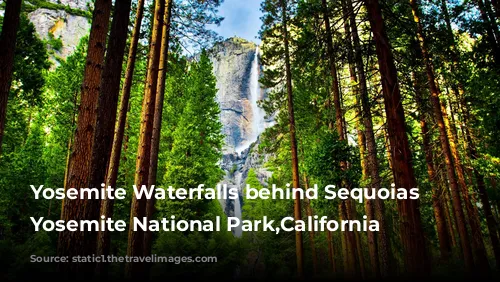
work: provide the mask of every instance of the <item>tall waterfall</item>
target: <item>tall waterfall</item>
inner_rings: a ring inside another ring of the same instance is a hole
[[[250,103],[251,109],[251,133],[249,137],[245,142],[234,150],[239,153],[248,148],[251,144],[255,142],[260,134],[264,131],[265,127],[265,111],[258,105],[258,101],[261,100],[261,90],[259,80],[259,47],[257,46],[255,50],[255,54],[253,59],[251,68],[250,77],[249,90],[250,94],[248,99]]]
[[[261,75],[260,48],[253,43],[240,38],[229,38],[215,46],[210,54],[218,90],[217,98],[221,111],[220,119],[223,125],[222,131],[225,136],[225,145],[221,162],[221,167],[225,173],[224,178],[219,182],[233,188],[237,188],[239,193],[237,199],[228,199],[220,201],[226,216],[242,219],[242,208],[245,204],[244,193],[244,185],[249,172],[252,168],[258,180],[263,183],[273,174],[264,167],[268,155],[259,153],[258,150],[250,150],[250,147],[258,142],[260,136],[266,129],[274,124],[274,116],[267,116],[264,110],[259,106],[260,102],[266,98],[265,89],[261,89],[259,79]],[[232,228],[232,232],[235,237],[242,237],[242,228]]]
[[[235,150],[239,153],[248,148],[251,144],[255,142],[259,136],[265,129],[265,111],[258,105],[258,101],[261,100],[261,90],[259,82],[259,63],[258,59],[259,55],[259,47],[257,46],[255,50],[255,54],[252,63],[250,75],[249,92],[249,100],[251,108],[251,134],[244,144]],[[241,220],[242,218],[241,195],[239,194],[237,199],[234,200],[234,216]],[[239,227],[234,229],[234,235],[237,237],[242,237],[242,232],[241,227]],[[239,179],[238,183],[242,181]]]
[[[255,52],[254,58],[252,64],[250,86],[250,100],[252,112],[252,133],[251,137],[250,144],[256,141],[259,135],[263,132],[265,128],[264,124],[265,120],[265,112],[262,108],[258,106],[258,102],[261,98],[261,90],[259,82],[259,65],[258,58],[259,52],[259,48],[257,45]]]

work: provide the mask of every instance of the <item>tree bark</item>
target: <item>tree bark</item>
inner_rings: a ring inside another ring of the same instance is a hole
[[[90,163],[94,133],[96,128],[96,112],[101,83],[106,40],[111,9],[111,0],[96,0],[94,6],[93,18],[90,31],[87,55],[81,94],[81,99],[73,148],[69,164],[68,177],[66,187],[79,189],[89,187],[90,181]],[[64,231],[59,233],[58,255],[63,256],[91,255],[95,253],[96,246],[97,232],[83,231]],[[92,199],[65,199],[61,219],[66,221],[71,220],[97,220],[99,216],[99,210],[100,200]],[[58,268],[63,272],[80,273],[89,277],[93,272],[91,263],[74,263],[70,264],[60,263]]]
[[[104,66],[101,82],[97,109],[96,128],[94,134],[94,140],[92,146],[91,168],[90,183],[91,187],[98,187],[101,183],[105,182],[106,169],[109,159],[112,147],[113,135],[115,124],[118,99],[119,95],[123,60],[128,30],[129,20],[129,15],[131,4],[131,0],[124,0],[115,2],[113,17]]]
[[[333,97],[333,101],[335,112],[335,123],[338,136],[340,142],[345,140],[343,116],[343,111],[342,111],[337,70],[334,55],[332,33],[330,23],[328,5],[326,0],[322,0],[323,17],[326,34],[326,41],[328,60],[332,82],[331,87],[331,94]],[[357,252],[356,237],[353,230],[353,232],[346,232],[347,248],[347,252],[343,255],[356,256]],[[348,260],[351,265],[349,265],[351,274],[346,272],[346,275],[354,277],[360,274],[356,269],[359,265],[355,262],[357,261],[355,257],[350,257]],[[346,220],[351,218],[352,212],[346,200],[340,206],[340,212]],[[340,166],[342,171],[347,171],[347,164],[345,160],[341,160]],[[343,187],[347,187],[347,183],[343,179]]]
[[[367,146],[367,164],[369,168],[372,188],[379,189],[381,182],[377,148],[373,127],[373,122],[370,105],[364,64],[362,56],[361,46],[357,28],[356,19],[351,0],[347,0],[347,5],[349,10],[351,31],[354,45],[356,67],[358,71],[359,81],[359,91],[362,108],[362,118],[364,129],[364,134]],[[372,267],[376,277],[380,276],[385,277],[389,276],[390,262],[390,246],[386,228],[386,224],[384,212],[385,208],[383,203],[379,198],[371,201],[375,217],[371,217],[378,220],[380,224],[380,230],[377,235],[380,242],[376,254],[380,257],[380,261],[377,261],[372,257]],[[370,221],[370,214],[367,215]]]
[[[337,273],[338,269],[337,264],[335,258],[335,254],[332,235],[331,231],[327,230],[326,233],[327,237],[328,251],[329,260],[331,264],[331,269],[333,273]]]
[[[161,128],[166,78],[168,63],[168,56],[170,37],[171,13],[174,0],[166,0],[166,6],[164,15],[161,45],[161,52],[159,62],[157,89],[154,113],[153,130],[151,142],[151,151],[149,172],[148,179],[148,186],[156,185],[157,171]],[[148,256],[151,255],[152,241],[152,231],[146,231],[144,235],[144,256]],[[146,217],[150,220],[153,216],[155,211],[155,197],[147,200],[146,209]],[[149,267],[152,264],[148,264]]]
[[[315,244],[315,232],[316,231],[313,230],[309,231],[309,238],[311,250],[312,261],[313,267],[313,271],[314,275],[318,275],[319,271],[318,266],[317,252]],[[306,211],[306,215],[309,217],[313,217],[314,214],[311,205],[309,198],[305,197],[304,202]],[[303,174],[303,176],[304,186],[306,190],[309,189],[309,182],[306,174]]]
[[[388,130],[393,166],[393,170],[394,180],[396,187],[409,189],[417,186],[412,163],[412,157],[406,132],[406,125],[404,111],[402,105],[402,99],[399,88],[396,69],[392,53],[380,7],[378,0],[365,0],[366,5],[371,28],[375,43],[382,83],[385,108],[387,118]],[[420,215],[419,200],[398,200],[398,208],[400,219],[400,224],[401,240],[405,256],[405,263],[408,275],[417,276],[428,276],[430,272],[430,265]]]
[[[500,244],[497,232],[498,232],[497,223],[493,214],[486,188],[484,177],[477,169],[476,166],[472,165],[472,169],[476,182],[479,196],[483,209],[486,220],[491,243],[493,251],[495,257],[496,265],[497,269],[500,268]],[[465,126],[465,135],[467,143],[467,149],[471,160],[474,161],[478,159],[478,154],[468,125],[470,121],[470,114],[468,109],[465,105],[463,114]]]
[[[494,60],[497,66],[500,64],[500,56],[499,37],[500,36],[495,22],[491,22],[484,3],[483,0],[475,0],[476,3],[480,12],[481,18],[485,26],[486,32],[486,37],[492,49],[493,53]]]
[[[67,189],[67,184],[69,169],[70,158],[73,144],[74,135],[70,132],[70,136],[68,139],[66,155],[66,161],[64,177],[63,184],[64,182],[64,191],[68,190]],[[73,110],[71,120],[71,131],[72,131],[75,124],[77,112],[77,109],[78,91],[73,92]],[[64,208],[64,197],[61,201],[61,214],[63,214]]]
[[[490,269],[482,235],[480,221],[477,206],[472,201],[473,195],[469,195],[469,187],[466,182],[465,179],[463,166],[456,146],[456,141],[451,131],[451,126],[445,108],[441,104],[441,109],[443,116],[444,124],[449,141],[450,148],[454,163],[457,175],[457,180],[462,192],[462,196],[464,201],[469,221],[469,225],[472,233],[472,244],[474,255],[476,262],[476,272],[481,275],[486,276],[490,275]]]
[[[422,26],[419,16],[419,7],[415,0],[410,0],[410,4],[412,8],[414,19],[417,25],[417,37],[419,45],[419,54],[423,60],[426,72],[431,95],[430,99],[432,104],[434,117],[439,129],[439,135],[446,166],[448,179],[450,183],[454,209],[456,217],[456,221],[462,248],[463,256],[468,271],[473,271],[474,263],[469,243],[464,214],[461,205],[459,188],[453,164],[453,160],[449,138],[447,133],[443,116],[442,105],[439,98],[440,92],[438,87],[437,87],[432,63],[428,54]]]
[[[282,12],[283,37],[285,56],[285,65],[286,79],[287,97],[290,132],[292,167],[292,180],[293,188],[299,188],[300,186],[298,163],[297,150],[296,130],[295,126],[294,107],[290,59],[289,46],[289,40],[287,26],[288,19],[287,16],[287,5],[286,0],[280,0]],[[301,231],[295,231],[296,243],[297,276],[302,279],[304,275],[303,270],[304,265],[303,256],[303,240]],[[301,211],[301,204],[300,195],[297,191],[294,203],[294,216],[295,220],[302,220]]]
[[[150,162],[151,142],[153,127],[154,111],[161,47],[161,42],[163,26],[163,19],[165,11],[165,0],[156,0],[155,5],[154,19],[152,35],[150,44],[149,57],[145,90],[141,116],[141,123],[134,184],[140,189],[143,185],[147,186]],[[133,196],[131,207],[127,254],[129,256],[143,256],[144,252],[144,232],[140,231],[134,232],[132,227],[134,218],[142,218],[146,216],[146,209],[147,199],[143,196],[140,200]],[[144,278],[145,274],[144,263],[135,263],[131,262],[126,264],[126,277],[133,279]],[[147,188],[152,189],[152,187]]]
[[[425,97],[422,92],[423,90],[421,86],[420,80],[416,73],[412,71],[414,90],[415,88],[417,106],[420,114],[419,115],[422,139],[422,146],[425,153],[425,158],[429,179],[432,189],[432,203],[440,248],[441,259],[444,261],[448,261],[451,253],[451,245],[449,240],[449,236],[444,215],[444,212],[441,203],[440,197],[441,192],[437,181],[433,159],[433,152],[432,148],[429,128],[426,116],[427,112],[428,112],[425,106]]]
[[[22,0],[10,0],[6,2],[2,31],[0,37],[0,117],[0,153],[1,155],[1,150],[4,131],[5,130],[7,106],[12,80],[14,59],[17,37],[17,33],[19,26]]]
[[[485,215],[491,242],[496,261],[497,268],[500,268],[500,242],[497,234],[496,221],[493,216],[491,207],[485,186],[483,175],[477,170],[475,166],[472,166],[472,171],[476,180],[478,191]],[[458,108],[462,109],[462,119],[465,126],[461,126],[465,140],[468,157],[473,161],[477,159],[477,154],[474,142],[468,126],[470,118],[469,110],[463,101],[464,89],[462,80],[458,76],[457,82],[452,84],[452,89],[457,100]],[[452,53],[452,59],[451,70],[453,74],[460,70],[460,63],[455,44],[455,39],[452,31],[450,19],[446,3],[446,1],[442,0],[442,10],[446,24]],[[491,1],[495,5],[496,0]]]
[[[128,30],[131,0],[115,1],[113,17],[105,61],[105,66],[102,76],[97,109],[96,128],[92,147],[90,187],[99,187],[101,183],[106,183],[106,170],[112,149],[113,134],[116,118],[116,113],[119,94],[123,60]],[[97,254],[106,256],[109,252],[109,242],[104,242],[101,240],[106,231],[100,231],[98,235],[97,248]],[[107,264],[103,262],[99,262],[96,266],[96,274],[106,276]],[[106,208],[107,202],[105,198],[101,202],[101,210],[106,219],[113,214],[106,214]],[[104,246],[107,250],[103,252],[103,243],[108,246]]]

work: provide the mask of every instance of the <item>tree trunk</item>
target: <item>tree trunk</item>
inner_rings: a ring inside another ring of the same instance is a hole
[[[149,53],[149,57],[145,90],[141,116],[141,124],[134,182],[139,190],[143,185],[147,186],[150,162],[151,144],[153,125],[155,101],[160,57],[163,23],[163,19],[165,11],[165,0],[157,0],[155,4],[154,21]],[[135,217],[141,219],[146,216],[146,207],[147,199],[143,196],[140,200],[133,196],[131,207],[127,254],[129,256],[143,256],[144,252],[144,232],[140,231],[134,232],[132,226]],[[126,264],[126,277],[133,279],[144,278],[144,263],[133,263],[131,262]]]
[[[456,170],[458,183],[461,189],[469,221],[469,225],[472,233],[472,244],[478,272],[482,275],[488,275],[490,271],[486,250],[484,245],[479,216],[477,206],[472,201],[471,196],[474,200],[474,195],[469,195],[469,187],[465,180],[464,171],[453,135],[451,132],[451,128],[449,120],[443,105],[441,105],[441,110],[443,113],[443,119],[447,134],[449,137],[450,150],[454,161]]]
[[[313,270],[314,275],[316,275],[319,273],[318,268],[317,251],[315,245],[315,232],[316,231],[313,230],[309,231],[309,236],[311,251]],[[304,200],[305,207],[306,209],[306,213],[308,217],[313,217],[313,212],[309,198],[306,197]],[[304,186],[306,190],[309,189],[309,182],[306,174],[303,174],[303,176]]]
[[[484,3],[483,0],[475,0],[476,3],[480,12],[481,18],[485,26],[486,32],[486,37],[492,49],[493,53],[494,60],[497,66],[500,64],[500,47],[498,46],[499,34],[498,29],[495,22],[491,22]]]
[[[73,148],[69,164],[68,177],[66,187],[79,189],[89,187],[90,181],[90,161],[92,153],[92,143],[96,126],[96,113],[101,83],[101,77],[103,70],[105,47],[111,9],[111,0],[96,0],[94,7],[93,18],[89,38],[87,56],[82,86],[81,99]],[[91,255],[95,253],[96,246],[97,232],[85,231],[64,231],[59,233],[58,255],[63,256]],[[61,219],[65,221],[72,220],[97,220],[99,216],[99,210],[100,200],[94,199],[65,199]],[[93,272],[92,263],[80,263],[68,264],[60,263],[59,267],[61,271],[75,272],[90,276]]]
[[[397,72],[394,61],[384,22],[378,0],[367,0],[366,3],[369,19],[375,43],[381,77],[386,114],[393,167],[394,180],[396,187],[409,189],[413,187],[418,187],[416,181],[412,164],[412,157],[406,132],[406,125],[404,111],[402,105],[402,99],[399,88],[397,77]],[[400,219],[400,228],[402,245],[404,250],[405,258],[405,263],[408,275],[417,276],[428,276],[430,272],[430,263],[428,256],[420,215],[419,200],[398,200],[398,208]]]
[[[97,110],[96,127],[92,147],[90,187],[98,187],[101,183],[105,182],[106,169],[109,159],[112,147],[113,133],[115,125],[117,106],[120,88],[122,68],[129,23],[129,15],[131,4],[131,0],[123,0],[115,2],[113,17],[110,34],[100,88]]]
[[[412,71],[414,89],[416,94],[416,100],[419,113],[423,149],[425,153],[425,158],[429,179],[432,189],[432,203],[440,248],[441,259],[444,261],[448,261],[451,251],[451,247],[443,209],[441,203],[440,197],[441,191],[440,191],[436,176],[433,159],[433,152],[431,144],[431,137],[426,116],[427,110],[425,104],[425,97],[422,92],[423,90],[421,86],[420,80],[416,73]]]
[[[327,237],[328,251],[329,259],[331,264],[332,270],[333,273],[337,273],[338,270],[335,258],[335,254],[332,235],[331,231],[327,230],[326,233]]]
[[[475,166],[472,166],[472,171],[476,180],[481,202],[482,204],[486,219],[491,242],[496,261],[497,268],[500,268],[500,243],[498,238],[495,217],[494,219],[485,186],[484,178],[476,168]],[[477,154],[474,142],[468,126],[470,117],[469,110],[463,101],[464,89],[462,80],[458,76],[457,82],[452,84],[452,89],[457,100],[457,105],[459,109],[462,109],[462,119],[465,126],[461,126],[465,140],[468,157],[473,161],[477,159]],[[452,30],[450,18],[445,0],[443,0],[441,5],[448,32],[452,54],[452,60],[451,69],[452,73],[456,73],[460,68],[460,61],[456,49],[454,36]],[[496,9],[496,0],[491,1]]]
[[[166,0],[166,6],[164,15],[161,46],[161,52],[159,62],[157,89],[154,113],[153,130],[151,142],[150,165],[148,179],[148,185],[156,185],[159,148],[163,108],[165,88],[165,83],[168,64],[168,57],[170,33],[171,13],[173,4],[173,0]],[[152,231],[146,231],[144,235],[144,256],[151,256],[152,240]],[[146,209],[146,216],[149,220],[153,217],[155,210],[155,198],[153,197],[147,200]],[[148,269],[152,265],[148,263]]]
[[[6,114],[9,94],[12,81],[13,69],[17,35],[17,31],[19,27],[22,0],[10,0],[6,2],[2,29],[0,37],[0,117],[0,154],[6,121]]]
[[[291,69],[290,61],[289,44],[287,25],[287,5],[286,0],[280,0],[282,12],[283,37],[285,52],[285,60],[286,82],[288,106],[288,111],[289,117],[291,146],[292,164],[292,188],[299,188],[300,186],[297,152],[296,130],[295,126],[294,109],[292,84]],[[297,274],[299,278],[303,278],[303,269],[304,265],[303,256],[303,240],[301,231],[295,231],[296,243]],[[302,220],[301,211],[301,204],[300,195],[297,191],[294,203],[294,214],[295,220]]]
[[[74,135],[70,132],[70,136],[68,139],[66,155],[66,161],[64,177],[64,191],[68,190],[67,189],[67,184],[69,169],[70,158],[71,154]],[[78,91],[73,92],[73,111],[71,119],[71,125],[70,129],[72,133],[72,131],[75,124],[77,112],[77,109]],[[64,208],[64,197],[61,201],[61,215],[63,214]]]
[[[323,18],[325,26],[326,36],[326,41],[328,60],[332,82],[331,89],[331,94],[333,97],[333,101],[335,112],[335,118],[336,130],[338,134],[338,137],[341,142],[345,140],[344,130],[343,115],[341,104],[337,70],[335,62],[331,29],[327,2],[326,0],[322,0]],[[354,232],[346,232],[348,253],[343,255],[356,256],[357,253],[356,238]],[[340,206],[340,212],[346,220],[350,219],[352,212],[349,208],[349,204],[345,201]],[[347,260],[355,265],[348,265],[352,269],[351,273],[346,273],[350,276],[355,276],[359,274],[359,272],[355,270],[358,266],[355,257],[351,257]],[[347,170],[347,165],[346,161],[341,161],[340,166],[343,171]],[[345,180],[342,180],[343,188],[348,186]]]
[[[486,220],[493,251],[495,257],[497,270],[500,267],[500,244],[497,232],[497,222],[494,217],[487,192],[485,183],[483,175],[477,170],[476,166],[472,165],[473,174],[476,180],[479,195],[483,209]],[[468,125],[470,121],[470,114],[468,108],[464,105],[464,123],[466,124],[465,129],[465,135],[468,146],[467,147],[470,158],[473,161],[477,160],[478,156],[474,142],[470,131]]]
[[[342,1],[342,6],[344,25],[344,31],[346,35],[346,40],[350,78],[353,95],[356,97],[357,102],[359,95],[358,79],[355,67],[353,50],[351,38],[351,30],[349,21],[349,17],[350,9],[348,9],[346,1]],[[364,260],[363,249],[361,244],[361,240],[360,236],[358,232],[354,232],[356,243],[357,252],[358,258],[361,274],[361,278],[364,279],[366,278],[366,270]],[[363,165],[365,162],[364,158],[365,154],[363,148],[365,145],[364,140],[365,135],[363,131],[358,129],[358,141],[360,144],[360,152],[362,160],[362,166],[369,170],[369,166]],[[357,218],[357,215],[354,203],[351,202],[350,206],[351,212],[351,218]],[[344,131],[344,136],[347,136],[347,124],[344,116],[343,115]],[[368,236],[374,236],[374,232],[369,232]],[[363,176],[365,176],[366,171],[363,170]],[[358,107],[356,104],[357,112],[359,113]],[[359,129],[359,123],[357,128]]]
[[[444,199],[442,198],[440,199],[443,206],[443,209],[446,220],[450,242],[450,243],[453,248],[459,245],[457,244],[455,233],[456,235],[456,228],[454,228],[456,220],[456,218],[454,212],[453,207],[448,205],[448,203],[451,203],[449,192],[447,185],[441,185],[439,190],[443,191],[444,196],[443,194]],[[450,214],[450,213],[450,208],[452,212],[452,214]],[[436,167],[435,164],[434,162],[434,166]]]
[[[116,118],[116,113],[120,87],[121,75],[129,22],[129,13],[131,5],[131,0],[115,1],[113,17],[105,61],[105,66],[102,77],[98,102],[97,111],[96,129],[94,135],[94,139],[92,147],[90,187],[99,187],[101,183],[106,183],[106,170],[112,149],[113,134]],[[102,243],[107,244],[101,240],[102,234],[108,231],[100,231],[98,235],[97,248],[97,254],[106,256],[109,252],[109,243],[105,246],[107,249],[104,253]],[[103,262],[99,262],[96,266],[96,274],[106,276],[107,264]],[[101,210],[106,219],[113,214],[107,214],[106,208],[102,208],[108,204],[105,198],[101,202]]]
[[[484,178],[474,165],[472,166],[472,170],[476,179],[480,197],[483,206],[491,242],[496,261],[497,268],[500,268],[500,243],[498,238],[495,218],[493,216],[489,200],[484,182]],[[453,88],[457,101],[458,107],[462,106],[462,116],[465,126],[461,127],[464,131],[465,140],[468,145],[467,149],[469,157],[472,161],[477,159],[477,154],[474,142],[468,126],[470,117],[469,110],[463,101],[464,89],[463,83],[459,77]],[[452,58],[453,62],[451,65],[453,74],[460,69],[460,63],[455,45],[455,41],[451,27],[451,24],[445,0],[442,0],[442,8],[445,19],[452,48]],[[499,11],[497,5],[496,0],[492,1],[497,13],[497,17]]]
[[[356,66],[358,71],[359,81],[359,91],[362,108],[362,118],[364,129],[364,134],[366,141],[368,153],[367,154],[367,164],[369,168],[372,188],[379,189],[382,181],[380,177],[377,147],[373,127],[373,123],[366,79],[360,41],[358,33],[355,15],[351,0],[347,0],[347,5],[349,10],[351,31],[354,45]],[[372,267],[376,277],[380,276],[385,277],[389,276],[390,260],[390,247],[386,227],[383,202],[379,199],[375,199],[371,204],[375,217],[371,217],[378,220],[380,224],[380,230],[377,235],[380,242],[376,253],[370,256],[376,256],[378,258],[372,257]],[[370,216],[367,212],[368,219],[371,221]],[[380,261],[377,260],[380,255]]]
[[[469,244],[467,231],[465,223],[465,217],[461,205],[459,188],[453,165],[453,160],[449,138],[447,133],[443,116],[442,105],[439,98],[440,92],[438,87],[437,87],[432,63],[430,59],[430,56],[427,51],[422,25],[420,22],[418,6],[415,0],[410,0],[410,4],[412,8],[414,19],[417,25],[417,37],[419,45],[419,49],[420,55],[424,62],[431,95],[430,99],[432,104],[434,116],[436,122],[438,126],[440,139],[441,144],[446,166],[448,179],[450,183],[456,217],[456,221],[462,248],[463,256],[468,271],[472,271],[474,266],[471,249]],[[466,195],[464,195],[464,201],[465,199]]]

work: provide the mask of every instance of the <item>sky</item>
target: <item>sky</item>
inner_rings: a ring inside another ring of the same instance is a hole
[[[219,8],[219,15],[225,18],[224,19],[219,27],[214,27],[213,29],[225,38],[236,36],[243,38],[256,43],[260,43],[260,40],[257,38],[261,23],[260,17],[263,15],[260,11],[260,6],[261,0],[224,0],[223,4]]]

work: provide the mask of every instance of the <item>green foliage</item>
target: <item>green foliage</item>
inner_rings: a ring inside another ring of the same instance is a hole
[[[90,19],[92,16],[91,12],[83,10],[72,8],[68,5],[63,5],[59,3],[55,3],[43,0],[27,0],[24,4],[23,10],[29,13],[39,8],[43,8],[51,10],[62,10],[72,15],[85,17]]]
[[[63,47],[63,43],[61,38],[55,38],[53,34],[50,32],[48,32],[48,38],[46,41],[46,42],[53,50],[57,51],[61,51],[62,47]]]
[[[41,101],[41,96],[45,82],[44,72],[48,69],[50,65],[46,49],[44,44],[38,37],[34,26],[24,14],[21,14],[20,25],[17,35],[13,78],[12,89],[10,99],[14,96],[24,101],[30,106],[40,105]]]
[[[152,269],[152,278],[159,278],[167,276],[178,278],[200,277],[201,276],[208,278],[228,279],[233,277],[231,270],[235,270],[241,262],[244,255],[240,240],[234,237],[231,232],[225,231],[224,228],[227,224],[226,218],[217,199],[207,203],[207,211],[197,219],[202,220],[211,220],[214,222],[216,216],[221,218],[221,232],[160,232],[154,248],[154,253],[160,256],[180,257],[182,256],[194,258],[198,256],[217,257],[217,263],[171,263],[167,264],[163,263],[159,263]]]
[[[196,187],[200,182],[212,187],[220,180],[222,174],[218,162],[221,157],[221,150],[223,137],[221,133],[222,126],[218,118],[220,110],[215,99],[217,91],[215,87],[215,78],[212,73],[212,66],[205,52],[202,52],[199,62],[191,63],[186,82],[185,94],[182,108],[177,108],[177,118],[176,127],[172,134],[172,147],[168,159],[164,180],[165,184],[175,187]]]

